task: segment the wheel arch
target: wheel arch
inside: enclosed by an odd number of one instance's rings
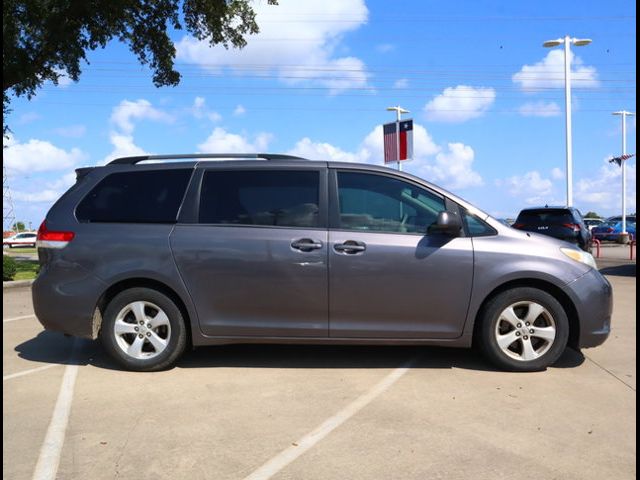
[[[576,350],[579,346],[580,330],[580,324],[577,310],[572,300],[561,288],[554,284],[545,280],[530,278],[525,279],[517,279],[506,282],[493,289],[485,298],[478,309],[474,318],[473,337],[472,342],[475,346],[478,340],[482,316],[489,301],[501,293],[511,289],[521,287],[536,288],[545,292],[553,296],[562,306],[567,316],[569,323],[569,334],[568,345]]]
[[[164,283],[158,280],[142,277],[136,277],[118,281],[107,288],[102,294],[97,302],[93,328],[94,338],[96,338],[101,327],[102,319],[107,306],[115,296],[124,291],[133,288],[148,288],[158,291],[171,299],[176,305],[180,311],[183,317],[187,331],[187,341],[190,346],[192,345],[192,332],[191,317],[184,301],[176,291]]]

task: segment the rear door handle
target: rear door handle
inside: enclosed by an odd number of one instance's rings
[[[309,252],[314,250],[321,249],[323,246],[322,242],[308,238],[305,238],[292,241],[291,246],[294,249],[299,250],[303,252]]]
[[[359,242],[351,240],[345,242],[340,244],[335,244],[333,247],[336,252],[340,253],[351,254],[355,254],[363,252],[366,250],[366,246],[363,242]]]

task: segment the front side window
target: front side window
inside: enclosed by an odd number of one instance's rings
[[[468,212],[469,211],[464,211],[463,216],[470,237],[489,236],[496,235],[497,231],[477,216]]]
[[[199,222],[206,224],[233,225],[251,225],[309,228],[319,227],[319,172],[298,170],[252,170],[220,171],[213,170],[204,172],[199,209]]]
[[[151,223],[174,223],[193,169],[162,169],[160,170],[121,172],[108,175],[94,187],[76,208],[76,216],[79,221],[86,222]]]
[[[409,183],[389,176],[352,172],[338,172],[339,218],[339,225],[341,229],[377,232],[426,234],[429,226],[437,221],[438,213],[445,210],[444,199],[438,195]]]

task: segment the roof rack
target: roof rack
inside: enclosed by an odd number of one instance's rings
[[[278,154],[248,153],[247,154],[231,153],[218,153],[216,154],[185,154],[163,155],[150,155],[123,157],[112,160],[108,165],[134,165],[140,162],[150,160],[170,160],[193,159],[262,159],[271,161],[278,160],[308,160],[304,158],[290,155]]]

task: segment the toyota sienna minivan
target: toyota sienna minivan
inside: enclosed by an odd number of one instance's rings
[[[53,206],[39,229],[37,243],[41,270],[32,287],[35,313],[46,329],[100,341],[108,353],[127,370],[150,371],[171,367],[188,346],[256,343],[427,345],[459,347],[478,346],[493,364],[510,371],[536,371],[555,363],[568,345],[576,349],[601,345],[609,335],[612,306],[612,287],[598,271],[592,256],[571,244],[538,234],[511,229],[453,194],[410,174],[372,165],[309,160],[274,154],[193,154],[119,158],[102,167],[77,169],[77,181]]]

